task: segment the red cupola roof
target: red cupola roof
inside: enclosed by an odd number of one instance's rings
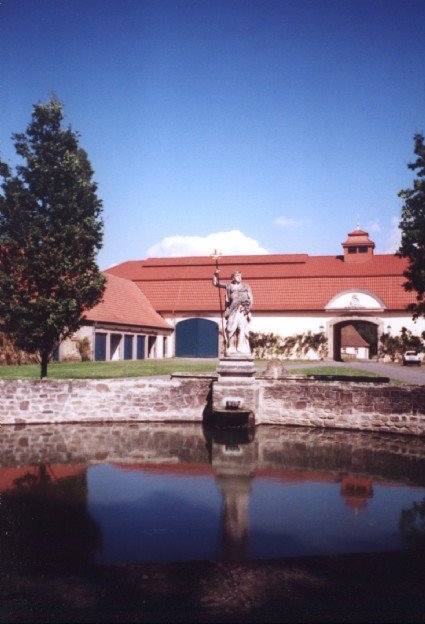
[[[373,251],[375,247],[375,243],[370,240],[368,232],[361,230],[359,228],[349,233],[346,241],[341,244],[344,250],[344,262],[364,262],[370,260],[373,256]]]

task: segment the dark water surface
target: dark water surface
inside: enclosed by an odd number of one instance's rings
[[[55,565],[80,567],[89,564],[186,561],[209,559],[251,559],[422,548],[425,544],[425,441],[419,438],[351,432],[260,426],[253,432],[211,432],[198,425],[142,424],[123,424],[4,427],[0,429],[0,552],[2,569]]]

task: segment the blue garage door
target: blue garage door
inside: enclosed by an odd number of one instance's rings
[[[176,325],[176,357],[218,357],[218,326],[215,322],[200,318],[195,318],[182,321]]]

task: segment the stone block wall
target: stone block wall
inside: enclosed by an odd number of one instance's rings
[[[182,375],[167,379],[138,378],[99,380],[42,380],[0,381],[0,425],[75,422],[201,422],[211,409],[211,388],[216,375]],[[283,378],[274,380],[258,380],[259,405],[255,417],[256,424],[292,425],[305,427],[347,429],[418,435],[425,435],[425,386],[398,386],[353,382],[334,382],[293,378]]]
[[[188,422],[202,421],[210,390],[211,379],[207,376],[174,380],[139,378],[96,380],[34,380],[0,381],[0,424],[34,424],[38,423],[130,421],[169,422],[177,421]]]
[[[327,428],[340,428],[384,432],[394,432],[413,435],[425,435],[425,386],[396,386],[388,384],[377,384],[354,382],[333,382],[295,378],[291,379],[286,378],[271,381],[262,380],[260,385],[259,412],[256,416],[257,423]]]

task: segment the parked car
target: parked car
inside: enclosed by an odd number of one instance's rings
[[[421,358],[419,354],[415,351],[413,350],[409,350],[404,353],[402,362],[403,366],[408,365],[416,365],[421,366]]]

